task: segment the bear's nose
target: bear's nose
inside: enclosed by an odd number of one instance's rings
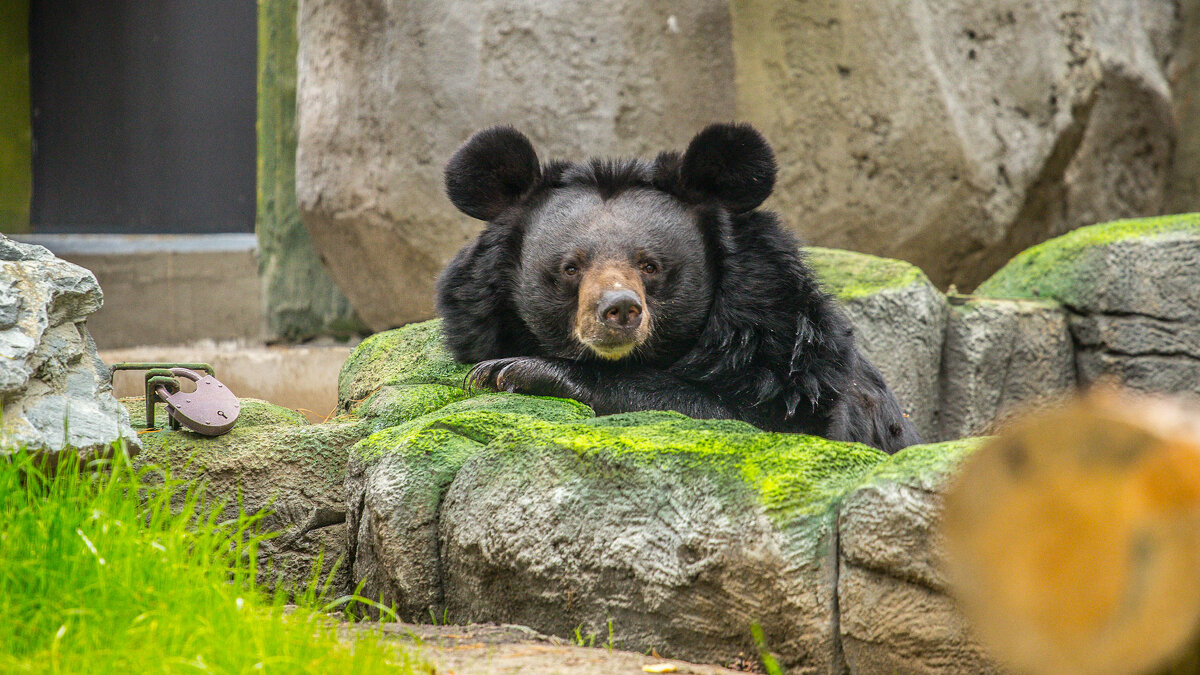
[[[638,295],[632,291],[627,289],[606,291],[600,298],[598,313],[602,324],[612,328],[636,328],[641,323],[642,306]]]

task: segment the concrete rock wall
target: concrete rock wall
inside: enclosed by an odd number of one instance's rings
[[[903,262],[846,251],[809,248],[809,259],[826,289],[841,302],[853,324],[861,348],[877,366],[926,441],[947,440],[991,433],[1021,410],[1056,402],[1076,387],[1107,380],[1142,391],[1200,395],[1200,213],[1100,223],[1078,229],[1022,252],[983,284],[974,296],[940,295],[920,270]]]
[[[442,170],[446,159],[476,130],[495,123],[512,123],[530,136],[542,157],[593,155],[651,155],[665,148],[682,147],[701,126],[734,118],[733,69],[728,10],[723,2],[708,0],[693,3],[496,0],[420,3],[358,0],[303,0],[299,18],[297,191],[301,215],[329,272],[368,325],[376,331],[433,315],[433,280],[446,262],[482,225],[458,213],[443,195]]]
[[[442,194],[442,166],[457,146],[479,127],[510,122],[529,134],[543,156],[646,155],[682,146],[704,124],[738,118],[757,124],[777,148],[782,174],[771,206],[809,242],[905,259],[922,267],[936,285],[971,289],[1022,249],[1090,222],[1200,208],[1200,134],[1191,123],[1200,98],[1200,0],[1055,0],[1039,3],[832,0],[820,3],[767,0],[687,3],[494,0],[417,4],[389,0],[303,0],[299,13],[297,190],[300,211],[321,260],[367,324],[377,330],[432,316],[432,282],[448,258],[481,227],[455,211]]]
[[[760,126],[776,144],[782,170],[774,205],[813,242],[905,259],[922,267],[936,283],[972,288],[1019,250],[1081,225],[1115,218],[1162,213],[1167,206],[1166,188],[1179,129],[1173,114],[1175,102],[1168,79],[1181,41],[1179,3],[1162,0],[1107,0],[1019,3],[908,0],[890,3],[848,0],[819,3],[735,0],[732,6],[739,116]]]

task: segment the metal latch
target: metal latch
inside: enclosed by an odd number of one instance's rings
[[[159,401],[165,403],[170,416],[169,422],[172,429],[179,429],[181,424],[190,430],[203,435],[214,436],[226,433],[234,426],[240,413],[240,403],[235,395],[223,384],[216,379],[212,367],[202,363],[175,364],[169,363],[120,363],[113,366],[111,370],[145,370],[146,429],[156,429],[154,405]],[[179,376],[197,383],[194,392],[181,392],[178,380]],[[207,374],[202,377],[196,370],[204,370]]]

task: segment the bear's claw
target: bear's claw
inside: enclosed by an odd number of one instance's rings
[[[537,388],[538,380],[545,379],[537,377],[536,373],[547,365],[544,359],[525,357],[513,357],[482,361],[474,367],[467,378],[468,390],[482,389],[514,393],[533,393],[532,389]]]
[[[534,357],[511,357],[480,362],[471,370],[466,379],[467,391],[486,390],[519,393],[538,396],[572,397],[579,394],[575,387],[571,387],[565,365],[549,359]]]

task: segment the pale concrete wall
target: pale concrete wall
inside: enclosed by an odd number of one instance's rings
[[[104,293],[104,306],[89,319],[88,324],[100,350],[151,344],[155,345],[188,343],[203,339],[223,340],[236,339],[262,341],[265,332],[253,234],[231,235],[32,235],[15,237],[22,241],[44,245],[60,257],[93,271]]]

